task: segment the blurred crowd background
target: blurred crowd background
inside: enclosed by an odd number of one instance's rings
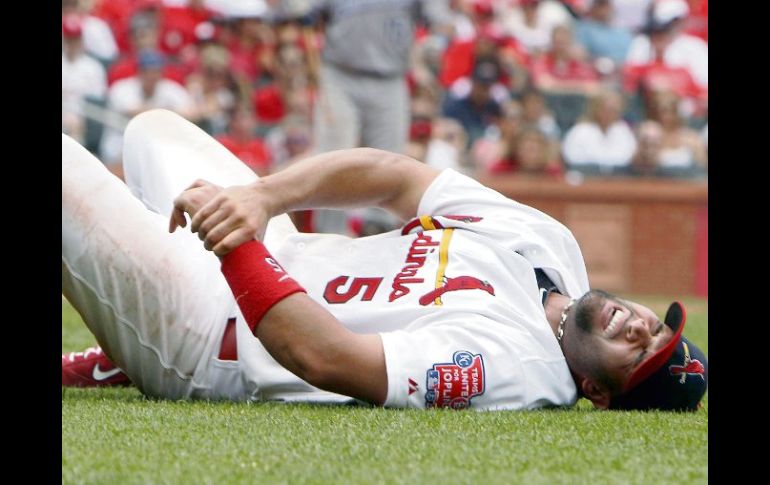
[[[166,108],[179,113],[213,136],[259,175],[269,174],[314,153],[364,145],[404,153],[439,168],[451,167],[472,176],[502,174],[578,182],[588,177],[708,178],[708,0],[62,0],[62,129],[99,157],[119,177],[123,129],[132,116],[149,109]],[[293,215],[300,229],[361,235],[389,230],[396,222],[379,211],[350,212],[316,211]]]

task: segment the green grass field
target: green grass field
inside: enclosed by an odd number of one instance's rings
[[[708,400],[699,412],[686,414],[595,411],[584,399],[572,410],[477,413],[473,412],[398,410],[262,403],[249,404],[157,401],[145,399],[134,389],[62,389],[62,483],[190,483],[514,483],[531,484],[708,483]],[[62,302],[62,351],[82,350],[95,342],[75,311],[66,302]],[[692,299],[684,301],[688,311],[687,337],[708,353],[707,301]],[[638,299],[662,315],[669,299],[650,297]]]

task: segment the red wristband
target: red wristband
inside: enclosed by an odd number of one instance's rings
[[[221,261],[221,269],[251,330],[255,334],[257,326],[264,316],[275,304],[292,294],[306,291],[295,280],[291,278],[270,254],[261,242],[255,240],[243,244],[223,257]]]

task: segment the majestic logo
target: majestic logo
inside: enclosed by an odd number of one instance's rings
[[[494,296],[495,292],[493,286],[487,282],[470,276],[461,276],[453,278],[445,277],[443,286],[439,287],[420,297],[419,302],[421,305],[425,306],[433,302],[447,292],[454,291],[463,290],[480,289]]]
[[[424,282],[424,278],[416,278],[419,269],[423,267],[426,261],[428,253],[435,251],[435,247],[440,245],[440,242],[433,241],[431,237],[421,232],[417,236],[410,246],[405,262],[404,266],[394,279],[392,285],[392,291],[389,296],[389,302],[392,302],[401,297],[406,295],[411,291],[406,285],[417,284]]]
[[[408,378],[408,395],[410,395],[417,391],[419,386],[417,382],[411,378]]]
[[[669,365],[669,373],[674,376],[681,375],[679,382],[684,385],[687,375],[697,375],[705,380],[704,374],[705,370],[704,366],[699,360],[690,358],[689,348],[687,344],[683,342],[685,353],[684,365]]]
[[[482,354],[473,354],[467,351],[456,351],[451,363],[434,364],[426,373],[426,407],[449,407],[455,409],[467,409],[471,404],[472,397],[484,394],[485,389],[485,374]]]

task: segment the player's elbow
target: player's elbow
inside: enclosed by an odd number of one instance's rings
[[[381,207],[391,211],[405,220],[415,216],[421,198],[426,189],[439,174],[437,170],[419,161],[405,155],[372,149],[377,156],[376,169],[371,173],[379,180],[384,182],[390,190],[384,191],[388,194],[381,203]]]
[[[339,365],[340,357],[333,351],[328,350],[324,351],[308,352],[301,358],[300,372],[302,379],[314,386],[320,389],[335,392],[339,392],[338,387],[340,372]]]
[[[303,368],[303,378],[310,384],[323,390],[356,398],[378,405],[384,403],[387,392],[387,378],[384,353],[380,337],[376,335],[352,335],[327,343],[323,351],[308,355]]]
[[[314,386],[323,390],[351,396],[351,369],[356,365],[352,361],[349,346],[345,341],[339,341],[313,349],[306,349],[301,358],[300,370],[302,379]]]

